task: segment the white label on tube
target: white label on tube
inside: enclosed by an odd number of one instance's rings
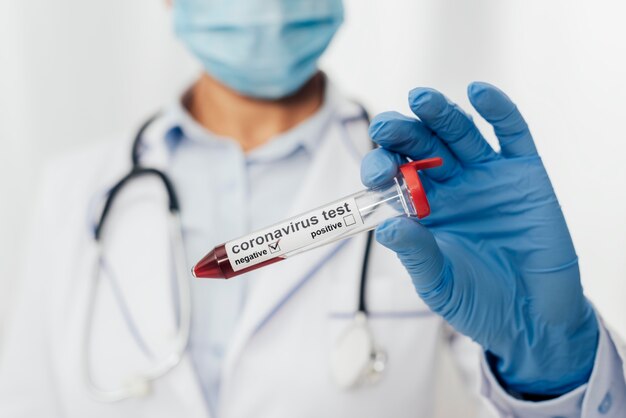
[[[239,271],[298,249],[315,245],[346,234],[354,229],[362,226],[363,222],[354,198],[348,198],[323,207],[237,239],[226,243],[225,247],[233,271]]]

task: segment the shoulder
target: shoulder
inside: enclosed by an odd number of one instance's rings
[[[326,97],[330,105],[338,123],[341,124],[341,129],[344,139],[348,140],[349,144],[347,144],[352,150],[353,153],[361,158],[372,149],[373,145],[368,133],[369,124],[370,120],[368,111],[365,107],[359,100],[353,99],[344,93],[333,83],[329,79],[326,91]]]
[[[101,196],[104,190],[130,168],[130,141],[127,136],[122,134],[95,141],[91,144],[58,154],[48,159],[44,162],[38,182],[34,210],[34,221],[41,224],[43,230],[53,236],[54,232],[75,226],[77,220],[84,224],[87,212],[97,196]]]
[[[123,134],[100,139],[88,145],[84,146],[52,156],[44,162],[42,184],[63,182],[67,185],[89,181],[95,178],[108,177],[107,174],[125,169],[130,166],[130,141]]]

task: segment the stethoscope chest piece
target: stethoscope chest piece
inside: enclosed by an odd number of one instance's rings
[[[379,380],[386,366],[387,358],[385,353],[376,347],[374,339],[368,325],[366,314],[360,311],[355,314],[353,321],[337,341],[331,353],[330,363],[332,376],[336,384],[343,389],[351,389],[365,383],[374,383]]]

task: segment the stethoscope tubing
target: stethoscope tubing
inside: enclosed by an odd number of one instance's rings
[[[83,329],[82,350],[82,366],[83,378],[92,397],[103,402],[115,402],[130,398],[146,395],[150,389],[150,383],[165,375],[181,362],[189,340],[191,317],[191,302],[188,272],[185,266],[186,260],[180,222],[180,206],[174,185],[166,173],[158,169],[141,165],[140,152],[145,132],[160,115],[160,111],[149,118],[141,125],[134,138],[131,151],[131,170],[115,184],[107,193],[102,211],[93,231],[93,236],[98,252],[93,274],[89,284],[87,306]],[[147,176],[158,177],[163,184],[168,197],[168,206],[170,219],[168,223],[176,274],[178,290],[179,324],[172,351],[151,370],[126,382],[114,389],[104,389],[96,383],[91,372],[89,352],[90,339],[97,296],[97,289],[101,282],[105,263],[103,238],[105,225],[117,197],[126,185],[138,178]],[[373,231],[368,231],[359,281],[358,302],[354,317],[368,317],[366,298],[368,268],[373,238]],[[119,293],[116,298],[118,306],[123,312],[126,324],[138,347],[150,358],[151,351],[140,334],[122,297]],[[361,105],[362,115],[347,122],[362,120],[369,122],[369,116]],[[304,277],[312,276],[320,269],[316,268],[313,272],[308,272]]]

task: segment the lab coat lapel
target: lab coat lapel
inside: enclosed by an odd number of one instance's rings
[[[119,334],[110,335],[107,330],[121,329],[126,332],[125,326],[111,325],[111,312],[122,312],[111,297],[114,292],[122,295],[131,317],[137,324],[137,330],[156,359],[163,359],[172,349],[173,337],[176,333],[178,307],[172,290],[175,286],[171,243],[168,227],[168,201],[163,185],[156,177],[142,177],[130,182],[116,199],[103,236],[106,258],[100,288],[110,288],[101,292],[100,313],[97,301],[94,319],[93,357],[96,364],[103,365],[104,369],[94,372],[103,376],[114,376],[116,372],[106,371],[107,362],[96,360],[113,356],[124,359],[124,353],[130,353],[119,368],[126,371],[150,365],[148,357],[133,338],[119,338]],[[185,354],[182,360],[170,374],[170,379],[156,381],[157,387],[166,386],[168,391],[176,393],[178,398],[187,411],[207,411],[189,356]],[[161,122],[158,118],[145,135],[141,155],[141,166],[165,170],[168,156]],[[111,338],[119,342],[111,346]],[[119,293],[111,288],[118,287]]]
[[[342,256],[342,252],[348,246],[349,240],[345,240],[304,253],[258,271],[257,275],[252,277],[249,283],[248,298],[225,360],[223,380],[226,384],[238,358],[248,340],[258,331],[299,291],[304,287],[308,281],[314,279],[319,268],[332,260]],[[315,153],[309,173],[303,183],[290,213],[293,216],[307,211],[364,188],[359,178],[360,155],[355,155],[355,149],[364,147],[356,147],[353,143],[357,138],[347,136],[345,128],[340,120],[334,120],[331,124],[324,138],[320,141],[319,148]],[[361,122],[361,139],[367,144],[366,124]]]

